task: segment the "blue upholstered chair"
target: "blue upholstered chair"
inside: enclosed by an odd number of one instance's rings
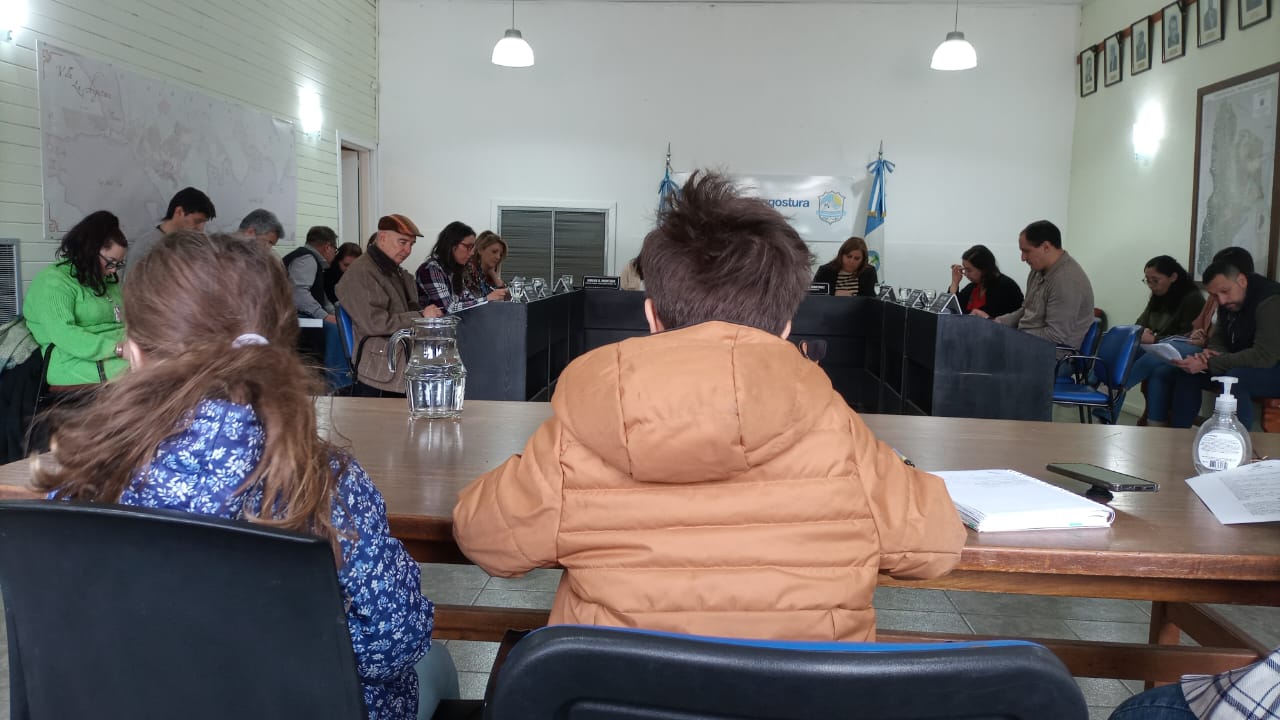
[[[488,720],[580,717],[595,720],[804,720],[831,718],[940,720],[946,718],[1000,718],[1006,720],[1085,720],[1088,711],[1081,692],[1062,663],[1043,646],[1021,641],[1001,641],[904,645],[865,643],[787,643],[713,638],[601,627],[555,626],[535,631],[517,643],[492,681],[484,716]]]
[[[353,321],[350,315],[341,305],[337,305],[336,310],[336,317],[341,339],[349,362],[352,365],[353,376],[355,371],[355,345]]]
[[[1096,355],[1102,331],[1102,319],[1095,316],[1082,341],[1079,349],[1072,348],[1065,346],[1059,346],[1061,350],[1067,350],[1073,355],[1079,357],[1090,357]],[[1089,378],[1087,361],[1077,359],[1072,362],[1072,372],[1070,376],[1056,376],[1056,384],[1087,383]]]
[[[1052,402],[1059,405],[1079,407],[1081,422],[1092,422],[1094,415],[1087,410],[1094,408],[1103,408],[1105,417],[1114,417],[1117,406],[1123,397],[1125,383],[1138,351],[1142,328],[1137,325],[1114,326],[1103,334],[1096,353],[1089,355],[1073,355],[1063,358],[1059,362],[1082,363],[1083,370],[1067,381],[1055,383]]]

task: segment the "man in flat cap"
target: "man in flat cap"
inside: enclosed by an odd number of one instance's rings
[[[399,213],[379,218],[377,234],[363,255],[353,262],[335,288],[339,302],[352,318],[355,340],[353,363],[356,371],[354,395],[379,397],[404,396],[403,362],[398,372],[388,372],[389,336],[396,331],[410,327],[418,317],[440,317],[443,313],[434,305],[424,309],[419,306],[414,277],[400,266],[408,257],[416,241],[422,234],[409,218]]]

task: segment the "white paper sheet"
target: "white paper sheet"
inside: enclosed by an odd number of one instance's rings
[[[1268,460],[1240,466],[1229,470],[1194,477],[1187,480],[1188,484],[1222,524],[1235,524],[1280,521],[1280,460]]]
[[[1151,344],[1140,345],[1144,351],[1150,353],[1159,357],[1167,362],[1171,362],[1182,358],[1179,351],[1171,345],[1166,343],[1151,343]]]

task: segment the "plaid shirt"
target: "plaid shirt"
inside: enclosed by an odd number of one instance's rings
[[[1205,676],[1184,676],[1181,682],[1182,691],[1190,709],[1200,720],[1269,720],[1280,719],[1280,648],[1260,661],[1248,666],[1217,675]]]
[[[461,293],[454,293],[449,275],[435,258],[430,258],[417,269],[416,282],[420,305],[424,308],[429,304],[437,306],[447,314],[453,314],[486,303],[486,297],[476,297],[472,291],[464,285]]]

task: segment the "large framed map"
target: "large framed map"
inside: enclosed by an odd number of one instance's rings
[[[1276,154],[1280,136],[1277,102],[1280,97],[1280,62],[1206,87],[1198,91],[1196,144],[1193,193],[1193,211],[1189,268],[1197,279],[1218,251],[1229,246],[1243,247],[1253,255],[1257,271],[1276,279],[1280,232],[1280,197],[1275,184],[1280,174],[1280,155]]]
[[[214,202],[218,216],[206,227],[210,231],[234,231],[248,211],[261,207],[277,213],[285,229],[282,245],[295,238],[297,183],[297,166],[294,124],[239,104],[204,95],[188,87],[146,76],[42,42],[38,46],[38,70],[42,137],[46,238],[55,239],[89,213],[103,208],[116,214],[127,237],[132,237],[160,222],[175,191],[191,185],[204,191]]]

